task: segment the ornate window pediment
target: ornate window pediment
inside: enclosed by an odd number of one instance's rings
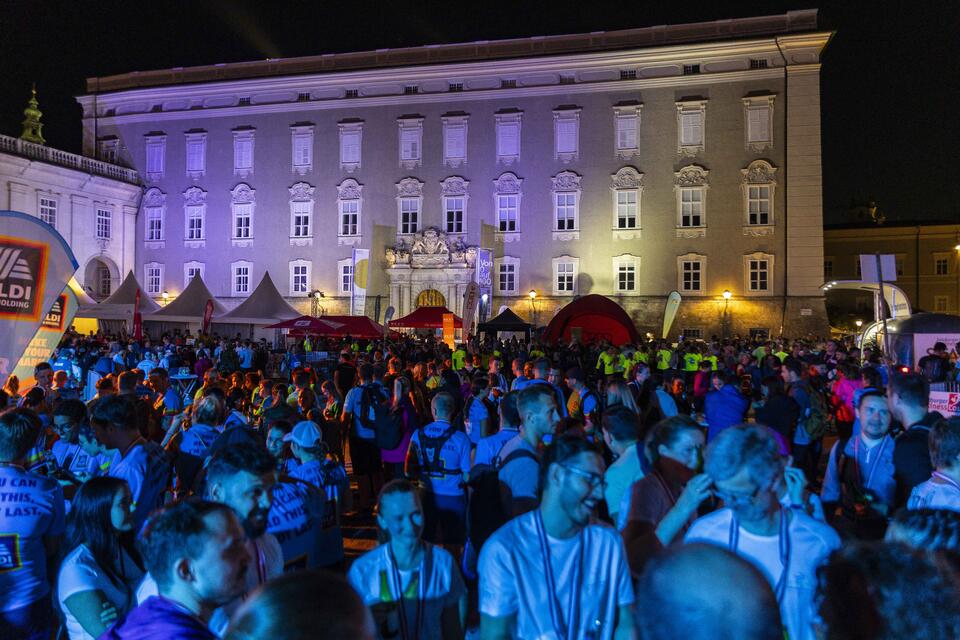
[[[289,188],[290,198],[291,201],[312,201],[314,196],[315,188],[305,182],[298,182]]]
[[[422,197],[423,193],[423,187],[424,183],[415,178],[409,177],[401,180],[396,184],[397,192],[397,197]]]
[[[361,198],[363,186],[358,183],[355,179],[349,178],[342,181],[337,187],[338,199],[342,200],[355,199]]]
[[[459,176],[452,176],[441,181],[441,196],[466,196],[469,183],[470,182]]]
[[[166,203],[166,194],[157,188],[151,188],[144,193],[143,203],[143,207],[163,207]]]
[[[184,198],[184,204],[189,206],[206,204],[207,192],[196,186],[188,188],[183,194]]]
[[[231,190],[231,200],[232,204],[249,204],[255,202],[255,190],[245,183],[240,183]]]

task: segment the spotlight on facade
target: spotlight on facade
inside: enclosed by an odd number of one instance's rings
[[[960,251],[960,244],[957,244],[954,248],[955,250]]]
[[[855,324],[858,329],[862,327],[863,323],[863,321],[858,319],[858,320],[855,321]]]
[[[169,292],[165,290],[164,290],[161,295],[162,298],[165,304],[168,300],[169,300],[170,296]]]
[[[727,300],[728,300],[732,297],[732,293],[728,290],[724,290],[722,293],[723,298]]]
[[[537,296],[537,292],[535,290],[531,289],[528,294],[530,300],[534,300]]]
[[[314,298],[318,300],[324,298],[325,296],[323,292],[316,289],[313,293]]]

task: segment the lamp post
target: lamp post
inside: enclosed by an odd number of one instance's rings
[[[728,337],[730,330],[729,304],[733,294],[728,290],[723,290],[722,296],[724,303],[722,318],[722,331],[723,337]]]
[[[168,302],[170,297],[170,295],[168,291],[164,290],[161,295],[164,307]]]
[[[311,295],[311,315],[318,317],[323,315],[323,309],[321,305],[321,300],[326,297],[323,292],[318,290],[314,290]]]
[[[529,300],[530,300],[531,312],[532,323],[535,328],[537,324],[536,309],[535,303],[538,293],[533,289],[531,289],[528,294]]]
[[[487,316],[487,311],[489,296],[487,293],[483,293],[480,298],[480,321],[485,323]]]

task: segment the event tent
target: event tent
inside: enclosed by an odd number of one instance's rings
[[[286,329],[308,335],[320,335],[326,332],[337,330],[342,326],[340,323],[317,317],[306,315],[301,316],[270,325],[266,326],[265,329]]]
[[[320,319],[341,324],[342,326],[329,332],[323,332],[319,334],[334,337],[344,337],[348,335],[354,338],[365,339],[378,339],[383,337],[385,331],[384,327],[366,316],[334,315],[324,315]]]
[[[148,315],[144,314],[144,320],[148,322],[169,323],[202,323],[205,310],[208,301],[213,301],[213,318],[226,313],[226,309],[216,299],[206,286],[198,273],[179,296],[171,302],[157,311]]]
[[[277,289],[268,272],[266,272],[259,284],[250,296],[234,309],[213,319],[213,324],[236,324],[269,325],[281,321],[300,317],[302,314],[285,301]]]
[[[401,318],[392,320],[388,323],[391,328],[443,328],[443,316],[452,312],[444,306],[423,306],[418,308],[411,313]],[[454,315],[454,328],[462,328],[463,325],[461,317]]]
[[[532,324],[526,322],[515,313],[511,309],[507,308],[494,318],[488,321],[479,324],[478,329],[478,333],[519,332],[525,332],[529,333],[532,328]]]
[[[97,304],[88,296],[78,297],[80,305],[77,315],[78,318],[93,318],[97,320],[100,328],[107,333],[120,333],[127,330],[131,330],[133,326],[133,316],[137,290],[140,289],[140,312],[142,316],[146,316],[160,309],[159,305],[148,295],[138,282],[131,270],[117,289],[101,303]]]
[[[568,341],[578,333],[582,342],[588,342],[594,339],[606,339],[617,345],[639,341],[639,335],[633,322],[627,313],[616,302],[602,295],[590,294],[579,298],[562,308],[547,326],[543,337],[546,342]]]

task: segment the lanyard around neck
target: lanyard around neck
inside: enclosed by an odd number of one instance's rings
[[[887,438],[885,435],[881,443],[875,447],[877,450],[877,455],[871,464],[864,486],[864,488],[870,489],[872,486],[872,481],[879,464],[882,455],[887,443]],[[854,456],[859,467],[859,447],[861,440],[858,436],[854,442]],[[859,480],[860,473],[857,474]]]
[[[578,559],[574,568],[573,579],[571,583],[570,603],[567,609],[571,618],[567,621],[563,620],[557,589],[550,557],[549,544],[541,512],[537,508],[535,520],[541,550],[541,554],[546,582],[548,602],[552,624],[558,636],[569,640],[575,637],[577,632],[577,618],[580,611],[580,600],[582,588],[584,557],[584,543],[582,530],[578,535],[577,545]]]
[[[399,619],[402,640],[410,640],[419,639],[421,626],[423,618],[423,609],[426,598],[425,592],[427,579],[425,573],[426,559],[429,548],[426,544],[423,550],[418,572],[418,593],[416,601],[415,617],[412,628],[416,635],[411,635],[406,613],[404,592],[397,560],[389,544],[387,546],[388,559],[391,566],[393,578],[396,586]]]
[[[791,542],[789,532],[789,513],[781,507],[780,516],[778,541],[779,557],[782,569],[774,590],[777,601],[782,605],[785,592],[791,554]],[[737,553],[740,526],[736,516],[731,513],[731,521],[728,545],[732,552]]]

